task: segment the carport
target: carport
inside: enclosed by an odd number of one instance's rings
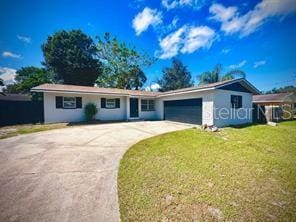
[[[279,94],[275,94],[257,95],[253,96],[253,104],[257,107],[262,107],[265,112],[265,117],[267,122],[272,121],[276,121],[293,119],[295,114],[296,96],[294,93],[277,93]],[[255,118],[257,117],[252,117]]]

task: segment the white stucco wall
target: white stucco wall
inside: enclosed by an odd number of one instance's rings
[[[50,93],[46,92],[44,95],[44,115],[45,123],[62,122],[77,122],[85,120],[84,113],[84,106],[88,103],[93,103],[97,105],[98,111],[97,116],[96,114],[96,119],[101,120],[125,120],[127,115],[126,112],[126,97],[114,96],[101,96],[89,94],[82,94],[60,93]],[[55,97],[57,96],[82,97],[82,109],[56,109],[56,104]],[[112,109],[107,109],[101,108],[101,97],[106,98],[120,98],[120,108]]]
[[[141,108],[141,101],[142,99],[146,99],[150,100],[152,99],[150,98],[147,98],[143,97],[139,99],[139,111],[140,119],[149,120],[154,120],[158,119],[157,116],[157,112],[155,107],[155,110],[153,111],[142,111]],[[153,99],[151,100],[154,100],[154,103],[157,103],[156,102],[156,99]],[[155,105],[156,108],[156,104],[155,104]]]
[[[155,120],[157,119],[157,115],[156,110],[154,111],[142,111],[141,108],[141,99],[151,99],[155,101],[156,103],[156,99],[149,97],[127,97],[126,100],[126,114],[127,114],[126,118],[129,119],[130,119],[130,98],[138,98],[138,105],[139,117],[133,119],[150,120]]]
[[[240,92],[225,90],[215,90],[214,95],[214,125],[221,127],[232,125],[235,125],[247,123],[251,123],[252,121],[252,94],[244,92]],[[238,95],[242,96],[242,108],[240,109],[233,109],[231,106],[231,95]]]
[[[198,98],[202,98],[202,124],[214,125],[213,124],[213,99],[214,93],[213,89],[208,91],[203,91],[191,93],[182,94],[176,95],[172,95],[161,97],[156,101],[156,105],[157,117],[159,119],[163,119],[164,117],[164,104],[163,106],[164,101],[174,100],[191,99]]]
[[[146,112],[141,110],[141,99],[152,99],[148,97],[135,97],[139,99],[138,107],[139,113],[139,119],[146,120],[163,120],[164,116],[164,107],[163,105],[164,101],[173,100],[191,99],[198,98],[202,98],[202,124],[213,125],[220,127],[252,122],[252,95],[249,93],[229,91],[227,90],[207,90],[209,91],[204,91],[182,94],[162,96],[155,99],[155,111],[150,111]],[[102,120],[126,120],[130,118],[129,113],[130,106],[129,101],[130,97],[122,96],[114,96],[87,94],[56,93],[51,92],[51,93],[46,92],[44,95],[44,115],[46,123],[61,122],[76,122],[85,120],[83,107],[88,103],[93,103],[97,105],[98,111],[95,119]],[[57,96],[65,96],[82,97],[82,109],[56,109],[55,98]],[[107,109],[101,108],[101,97],[106,98],[120,98],[120,108],[112,109]],[[231,108],[231,95],[242,95],[242,103],[243,109],[235,110]],[[245,109],[251,112],[244,118],[240,118]],[[228,117],[224,119],[226,111],[229,113]],[[221,111],[224,116],[219,115]]]

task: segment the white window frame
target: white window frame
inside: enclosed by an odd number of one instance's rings
[[[63,108],[66,109],[75,109],[76,107],[76,97],[63,97]],[[65,100],[69,100],[69,99],[73,101],[65,101]],[[72,102],[72,105],[69,105],[69,102],[71,103]]]
[[[141,111],[145,112],[150,111],[155,111],[155,100],[147,99],[141,99]],[[142,102],[145,101],[145,103]],[[143,108],[144,107],[146,108]]]
[[[106,102],[105,107],[108,109],[112,109],[116,108],[116,99],[111,98],[107,99],[109,98],[106,98]]]

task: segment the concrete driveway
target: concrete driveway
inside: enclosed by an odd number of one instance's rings
[[[0,221],[60,221],[119,221],[119,212],[117,192],[117,171],[120,160],[126,150],[133,144],[145,138],[167,132],[189,128],[189,125],[160,121],[147,122],[141,122],[119,123],[73,127],[26,135],[0,140]]]

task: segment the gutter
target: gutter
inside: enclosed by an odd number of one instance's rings
[[[138,95],[130,94],[114,93],[107,93],[93,92],[89,92],[75,91],[71,91],[55,90],[47,90],[35,89],[31,89],[31,92],[44,92],[55,93],[72,94],[80,94],[97,95],[108,95],[125,96],[135,96],[148,97],[155,97],[157,96],[147,95]]]

